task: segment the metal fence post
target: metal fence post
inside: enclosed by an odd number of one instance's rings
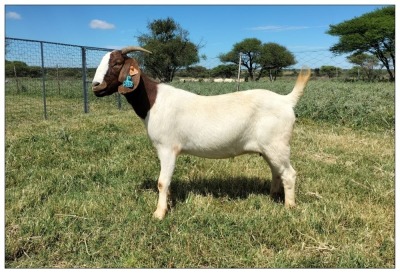
[[[117,93],[117,99],[118,109],[121,110],[122,109],[121,94],[119,93]]]
[[[239,52],[239,56],[238,69],[237,84],[237,91],[239,91],[240,82],[241,66],[241,56],[242,56],[241,52]]]
[[[47,113],[46,96],[45,78],[44,55],[43,42],[40,42],[41,56],[41,60],[42,84],[43,103],[44,111],[44,118],[47,119]]]
[[[87,72],[86,55],[86,51],[85,47],[81,47],[82,55],[82,74],[83,90],[84,108],[84,113],[88,113],[89,112],[88,101],[88,95],[87,80],[87,76],[86,78]]]

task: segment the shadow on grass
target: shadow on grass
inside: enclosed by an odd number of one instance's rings
[[[271,185],[271,181],[268,179],[262,179],[255,177],[250,177],[238,176],[240,177],[222,178],[200,179],[196,179],[189,181],[177,180],[173,180],[170,187],[172,206],[179,202],[185,201],[190,193],[199,194],[204,196],[211,195],[216,198],[222,198],[226,197],[232,199],[245,199],[251,194],[269,195]],[[147,180],[141,184],[141,189],[152,190],[158,193],[157,185],[157,181]]]

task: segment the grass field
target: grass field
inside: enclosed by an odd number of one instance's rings
[[[82,114],[82,107],[75,98],[51,97],[52,112],[48,120],[42,119],[41,96],[6,95],[6,119],[5,264],[7,268],[317,268],[395,268],[394,109],[394,85],[389,83],[351,83],[311,81],[296,110],[298,117],[292,140],[292,164],[298,173],[296,189],[297,207],[289,210],[269,198],[270,170],[260,156],[250,155],[221,160],[212,160],[183,155],[178,160],[172,183],[171,210],[162,222],[152,219],[158,196],[156,182],[159,170],[159,162],[139,118],[124,105],[122,112],[113,105],[113,97],[104,100],[91,98],[90,114]],[[235,84],[174,83],[197,93],[212,94],[216,88],[223,93],[235,90]],[[293,81],[262,83],[262,87],[286,93],[292,89]],[[247,83],[241,87],[256,87],[257,83]]]

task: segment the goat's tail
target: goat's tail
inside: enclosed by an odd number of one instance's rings
[[[290,92],[287,96],[294,108],[300,98],[303,94],[303,91],[311,75],[311,70],[307,67],[303,67],[300,72],[297,79],[296,83],[291,93]]]

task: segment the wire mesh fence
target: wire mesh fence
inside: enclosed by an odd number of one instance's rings
[[[96,98],[90,90],[90,85],[97,67],[105,53],[111,51],[111,49],[29,40],[6,37],[5,42],[6,59],[5,64],[5,81],[6,107],[13,107],[7,111],[8,115],[28,116],[41,115],[46,118],[58,115],[71,115],[84,112],[86,113],[96,111],[100,105],[107,104],[111,107],[117,107],[122,110],[130,107],[124,99],[118,94],[103,98]],[[321,50],[293,52],[299,66],[286,69],[294,71],[304,65],[314,69],[314,73],[319,73],[317,68],[324,66],[336,67],[332,77],[358,77],[361,72],[353,69],[350,63],[346,60],[346,56],[334,56],[329,50]],[[217,56],[203,61],[199,64],[210,70],[221,64]],[[381,69],[379,73],[385,74]],[[7,103],[12,101],[20,103]],[[33,108],[35,111],[28,110]],[[199,77],[200,73],[196,72]]]
[[[90,92],[90,84],[98,64],[106,52],[111,49],[90,47],[12,38],[6,38],[5,88],[6,106],[20,109],[7,109],[7,113],[18,115],[28,115],[41,113],[46,118],[60,114],[69,115],[79,112],[90,112],[90,105],[95,106],[98,99]],[[101,100],[104,103],[108,103],[117,107],[124,107],[118,94]],[[17,100],[22,103],[6,103]],[[43,111],[38,111],[39,107]]]

